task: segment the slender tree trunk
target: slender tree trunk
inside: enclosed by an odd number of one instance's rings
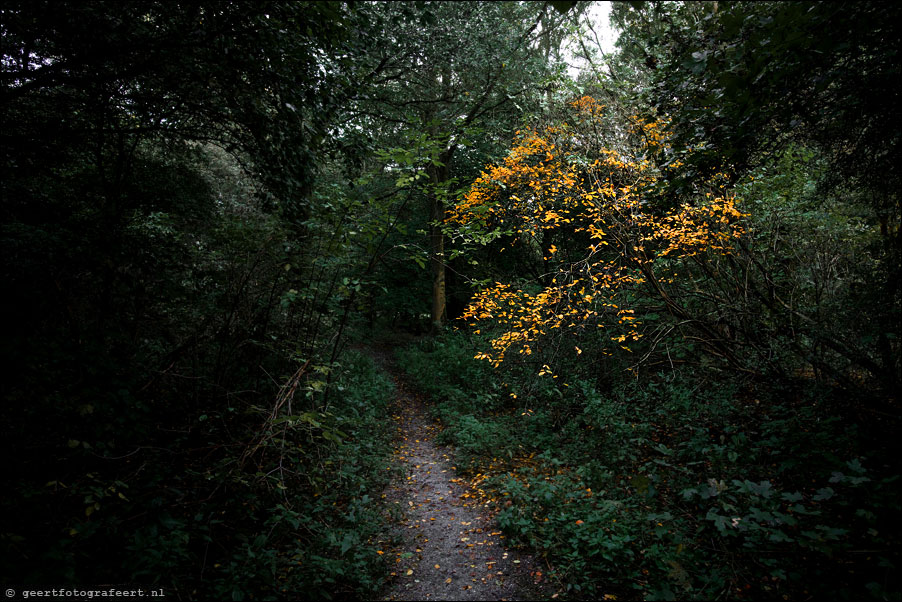
[[[446,312],[445,266],[444,253],[444,237],[441,228],[437,225],[431,227],[430,239],[431,270],[433,279],[431,321],[434,330],[440,330],[444,324]],[[439,200],[432,198],[432,216],[434,221],[441,221],[444,217],[444,208]]]
[[[447,182],[449,178],[448,164],[453,153],[453,149],[448,149],[441,154],[439,159],[442,165],[430,165],[428,171],[432,188],[430,192],[430,210],[432,224],[430,228],[430,263],[433,280],[432,295],[431,324],[434,332],[441,330],[446,320],[446,280],[445,243],[442,227],[445,217],[445,208],[443,196],[440,190]]]

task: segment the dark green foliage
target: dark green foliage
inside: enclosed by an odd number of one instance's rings
[[[823,389],[802,390],[749,382],[742,384],[660,374],[644,383],[621,382],[609,393],[601,396],[589,382],[576,381],[508,402],[509,412],[481,411],[485,381],[473,376],[468,380],[452,380],[431,389],[449,441],[455,441],[472,471],[496,474],[484,484],[502,501],[497,520],[508,536],[548,558],[560,583],[578,597],[612,594],[630,598],[668,599],[796,595],[805,590],[811,596],[845,599],[898,592],[893,569],[898,563],[899,482],[891,449],[873,445],[882,439],[880,426],[870,419],[859,425],[845,409],[842,397]],[[405,363],[412,376],[441,372],[468,349],[466,339],[446,336],[426,350],[406,352]],[[473,448],[476,432],[488,449]],[[505,468],[503,450],[514,452]],[[473,400],[466,409],[460,400]]]
[[[832,151],[833,167],[867,187],[895,186],[885,178],[897,172],[899,125],[894,105],[899,93],[899,68],[896,30],[899,8],[882,2],[820,4],[799,2],[662,3],[640,2],[619,4],[614,17],[625,29],[618,43],[626,55],[651,78],[645,94],[659,112],[672,117],[676,135],[674,149],[705,146],[690,157],[695,169],[682,172],[685,183],[717,171],[741,172],[755,162],[759,153],[772,151],[793,140],[816,140]]]
[[[3,380],[0,425],[11,494],[3,498],[3,578],[21,583],[158,583],[179,598],[374,595],[385,570],[369,542],[383,528],[378,499],[386,478],[388,382],[367,361],[346,351],[348,340],[364,338],[383,323],[410,330],[428,328],[429,256],[423,237],[436,217],[423,209],[430,199],[444,201],[480,167],[515,123],[537,87],[523,75],[547,72],[529,37],[546,6],[506,4],[268,2],[251,6],[210,2],[176,6],[158,2],[10,2],[1,8],[2,66],[0,248],[4,257],[3,342],[0,360],[12,378]],[[441,156],[453,137],[461,165],[445,166]]]
[[[48,175],[47,158],[62,158],[71,149],[96,163],[96,176],[105,184],[104,195],[116,197],[128,174],[136,141],[154,136],[216,142],[232,150],[241,150],[251,157],[266,184],[284,203],[302,198],[312,185],[313,154],[329,124],[322,113],[332,110],[336,99],[323,90],[341,91],[341,83],[321,73],[316,53],[336,50],[346,38],[351,18],[337,3],[274,3],[249,7],[200,3],[177,10],[164,3],[85,3],[23,2],[5,4],[3,11],[3,81],[4,85],[3,142],[18,151],[7,159],[18,174],[34,168]],[[304,211],[302,207],[285,206],[286,210]],[[297,33],[293,36],[282,35],[289,28]],[[14,187],[10,196],[20,196]]]
[[[465,336],[450,333],[422,344],[422,350],[410,349],[398,352],[400,365],[414,380],[417,387],[437,402],[434,413],[449,428],[440,435],[443,442],[454,444],[460,455],[460,464],[474,466],[479,462],[497,456],[511,457],[522,446],[512,423],[499,416],[497,421],[485,421],[486,416],[495,415],[506,406],[504,387],[498,383],[496,376],[487,365],[471,360],[476,347]]]
[[[757,268],[742,275],[760,279],[750,291],[778,328],[794,334],[780,344],[815,364],[816,372],[842,365],[865,371],[891,396],[897,397],[902,375],[898,349],[902,282],[900,250],[899,131],[900,62],[898,58],[898,6],[880,2],[844,3],[769,2],[687,3],[638,2],[617,4],[613,19],[625,29],[618,43],[624,52],[618,59],[624,78],[642,85],[642,110],[667,119],[673,131],[672,146],[662,150],[658,159],[664,165],[683,164],[661,188],[656,203],[676,204],[714,175],[737,185],[736,193],[746,200],[757,233],[741,258]],[[790,251],[756,244],[766,238],[792,245],[811,240],[804,267],[795,272]],[[803,306],[785,301],[786,293],[806,286],[814,295]],[[776,255],[787,265],[777,267],[770,262]],[[786,325],[797,320],[804,323],[800,330]],[[840,335],[836,326],[855,326]],[[779,214],[779,219],[763,223],[759,220]],[[753,343],[761,349],[770,345],[760,340]],[[742,325],[734,321],[732,331],[742,331]]]
[[[384,484],[388,434],[383,418],[392,388],[367,360],[333,357],[323,343],[334,337],[345,298],[340,278],[320,262],[341,262],[329,215],[312,195],[314,154],[331,122],[325,118],[334,99],[321,90],[341,87],[320,71],[318,54],[341,44],[352,16],[340,5],[286,3],[252,7],[198,4],[180,11],[159,3],[37,3],[5,4],[3,9],[2,228],[4,295],[2,363],[13,378],[3,379],[0,414],[8,492],[3,498],[2,565],[5,582],[27,584],[154,583],[179,597],[274,598],[282,590],[317,597],[374,592],[383,573],[368,542],[381,528],[377,493]]]
[[[117,433],[130,435],[132,443],[104,440],[112,435],[91,432],[87,419],[73,424],[73,434],[84,438],[56,443],[52,465],[38,465],[33,457],[12,480],[22,498],[5,498],[3,512],[20,518],[4,531],[4,579],[21,583],[97,583],[125,578],[138,583],[157,584],[186,597],[271,598],[278,592],[304,592],[305,597],[328,598],[336,592],[365,595],[381,586],[382,570],[372,539],[382,532],[382,517],[378,493],[388,480],[387,464],[391,433],[383,419],[393,388],[367,358],[351,355],[334,380],[338,392],[327,412],[296,412],[272,420],[269,412],[232,397],[226,404],[181,416],[178,431],[168,434],[145,432],[144,424],[160,427],[160,411],[120,408],[119,413],[134,423],[119,421]],[[109,549],[118,550],[115,564],[103,562]],[[17,505],[23,497],[30,504],[26,513]],[[96,422],[99,411],[92,410],[89,417]],[[307,405],[300,394],[293,403]]]
[[[447,315],[460,315],[476,283],[502,279],[534,292],[547,278],[542,246],[552,243],[576,262],[587,241],[546,238],[499,254],[497,233],[453,231],[443,214],[488,163],[503,157],[516,130],[528,123],[561,124],[555,107],[593,90],[607,106],[602,140],[628,146],[631,115],[665,119],[674,135],[650,160],[665,171],[660,186],[645,192],[642,207],[673,207],[721,185],[741,199],[745,232],[732,254],[658,263],[674,274],[665,304],[654,290],[625,294],[644,335],[625,352],[603,330],[562,343],[552,337],[498,371],[472,358],[488,344],[479,333],[448,332],[400,354],[402,364],[433,405],[464,472],[491,476],[479,486],[498,498],[498,521],[511,539],[544,555],[570,596],[669,599],[899,596],[898,392],[901,376],[898,8],[892,3],[617,3],[621,53],[573,83],[564,76],[560,51],[566,24],[583,11],[572,3],[332,2],[197,3],[7,1],[1,10],[0,251],[3,258],[0,437],[7,477],[0,507],[0,575],[10,584],[152,583],[178,599],[372,598],[389,568],[375,547],[386,525],[381,493],[389,478],[391,383],[364,354],[348,351],[349,340],[364,344],[381,328],[420,333],[434,327],[428,303],[439,264],[446,268]]]

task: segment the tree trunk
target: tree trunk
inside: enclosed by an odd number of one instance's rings
[[[445,265],[444,256],[444,237],[440,227],[434,224],[431,229],[430,238],[431,268],[433,278],[431,322],[433,330],[438,331],[443,327],[446,315]],[[432,198],[432,215],[434,221],[444,220],[444,208],[439,200]]]
[[[448,149],[440,155],[439,160],[443,165],[429,165],[428,171],[432,187],[430,193],[430,210],[432,223],[430,227],[430,266],[433,279],[432,296],[431,325],[433,332],[441,331],[446,319],[445,252],[445,243],[442,227],[445,217],[445,207],[441,188],[447,184],[449,170],[447,166],[454,149]]]

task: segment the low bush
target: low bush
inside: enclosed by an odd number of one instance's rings
[[[138,583],[163,587],[170,594],[182,598],[275,599],[301,594],[305,599],[330,599],[337,595],[372,596],[380,587],[386,570],[375,543],[384,527],[383,508],[378,494],[388,482],[392,432],[385,416],[394,391],[391,381],[365,356],[349,353],[333,371],[332,393],[327,404],[314,377],[298,380],[291,411],[237,404],[186,417],[188,428],[160,435],[133,429],[136,451],[116,457],[108,456],[102,439],[69,440],[67,462],[56,469],[67,473],[47,483],[22,476],[14,484],[29,502],[29,513],[2,534],[4,579],[9,583]],[[19,500],[3,498],[3,512],[8,516]]]
[[[489,368],[466,358],[470,346],[463,335],[451,334],[424,348],[406,350],[403,363],[413,378],[432,394],[436,413],[444,422],[446,439],[458,446],[458,453],[486,496],[496,502],[498,523],[511,540],[548,559],[561,586],[574,597],[616,596],[633,599],[682,599],[787,597],[898,598],[899,585],[894,575],[899,561],[898,521],[900,484],[885,433],[877,432],[880,424],[857,421],[850,404],[835,391],[773,382],[719,382],[710,375],[690,377],[661,374],[647,382],[627,381],[602,393],[588,381],[533,383],[508,370],[494,375],[509,380],[506,391],[531,391],[526,395],[501,395],[491,385]],[[490,392],[499,400],[496,404],[478,402]],[[456,378],[456,369],[468,372],[469,378]]]

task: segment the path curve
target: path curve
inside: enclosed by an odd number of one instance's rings
[[[452,450],[436,443],[435,438],[441,427],[428,416],[423,399],[407,385],[389,350],[372,350],[374,358],[396,383],[397,405],[392,409],[398,432],[394,460],[404,465],[404,475],[386,491],[386,501],[398,509],[401,519],[395,528],[394,542],[402,542],[384,553],[394,555],[390,581],[380,599],[385,600],[538,600],[552,598],[550,586],[544,582],[543,570],[531,556],[514,549],[505,549],[505,538],[494,523],[490,511],[471,493],[465,480],[459,478],[452,460]]]

